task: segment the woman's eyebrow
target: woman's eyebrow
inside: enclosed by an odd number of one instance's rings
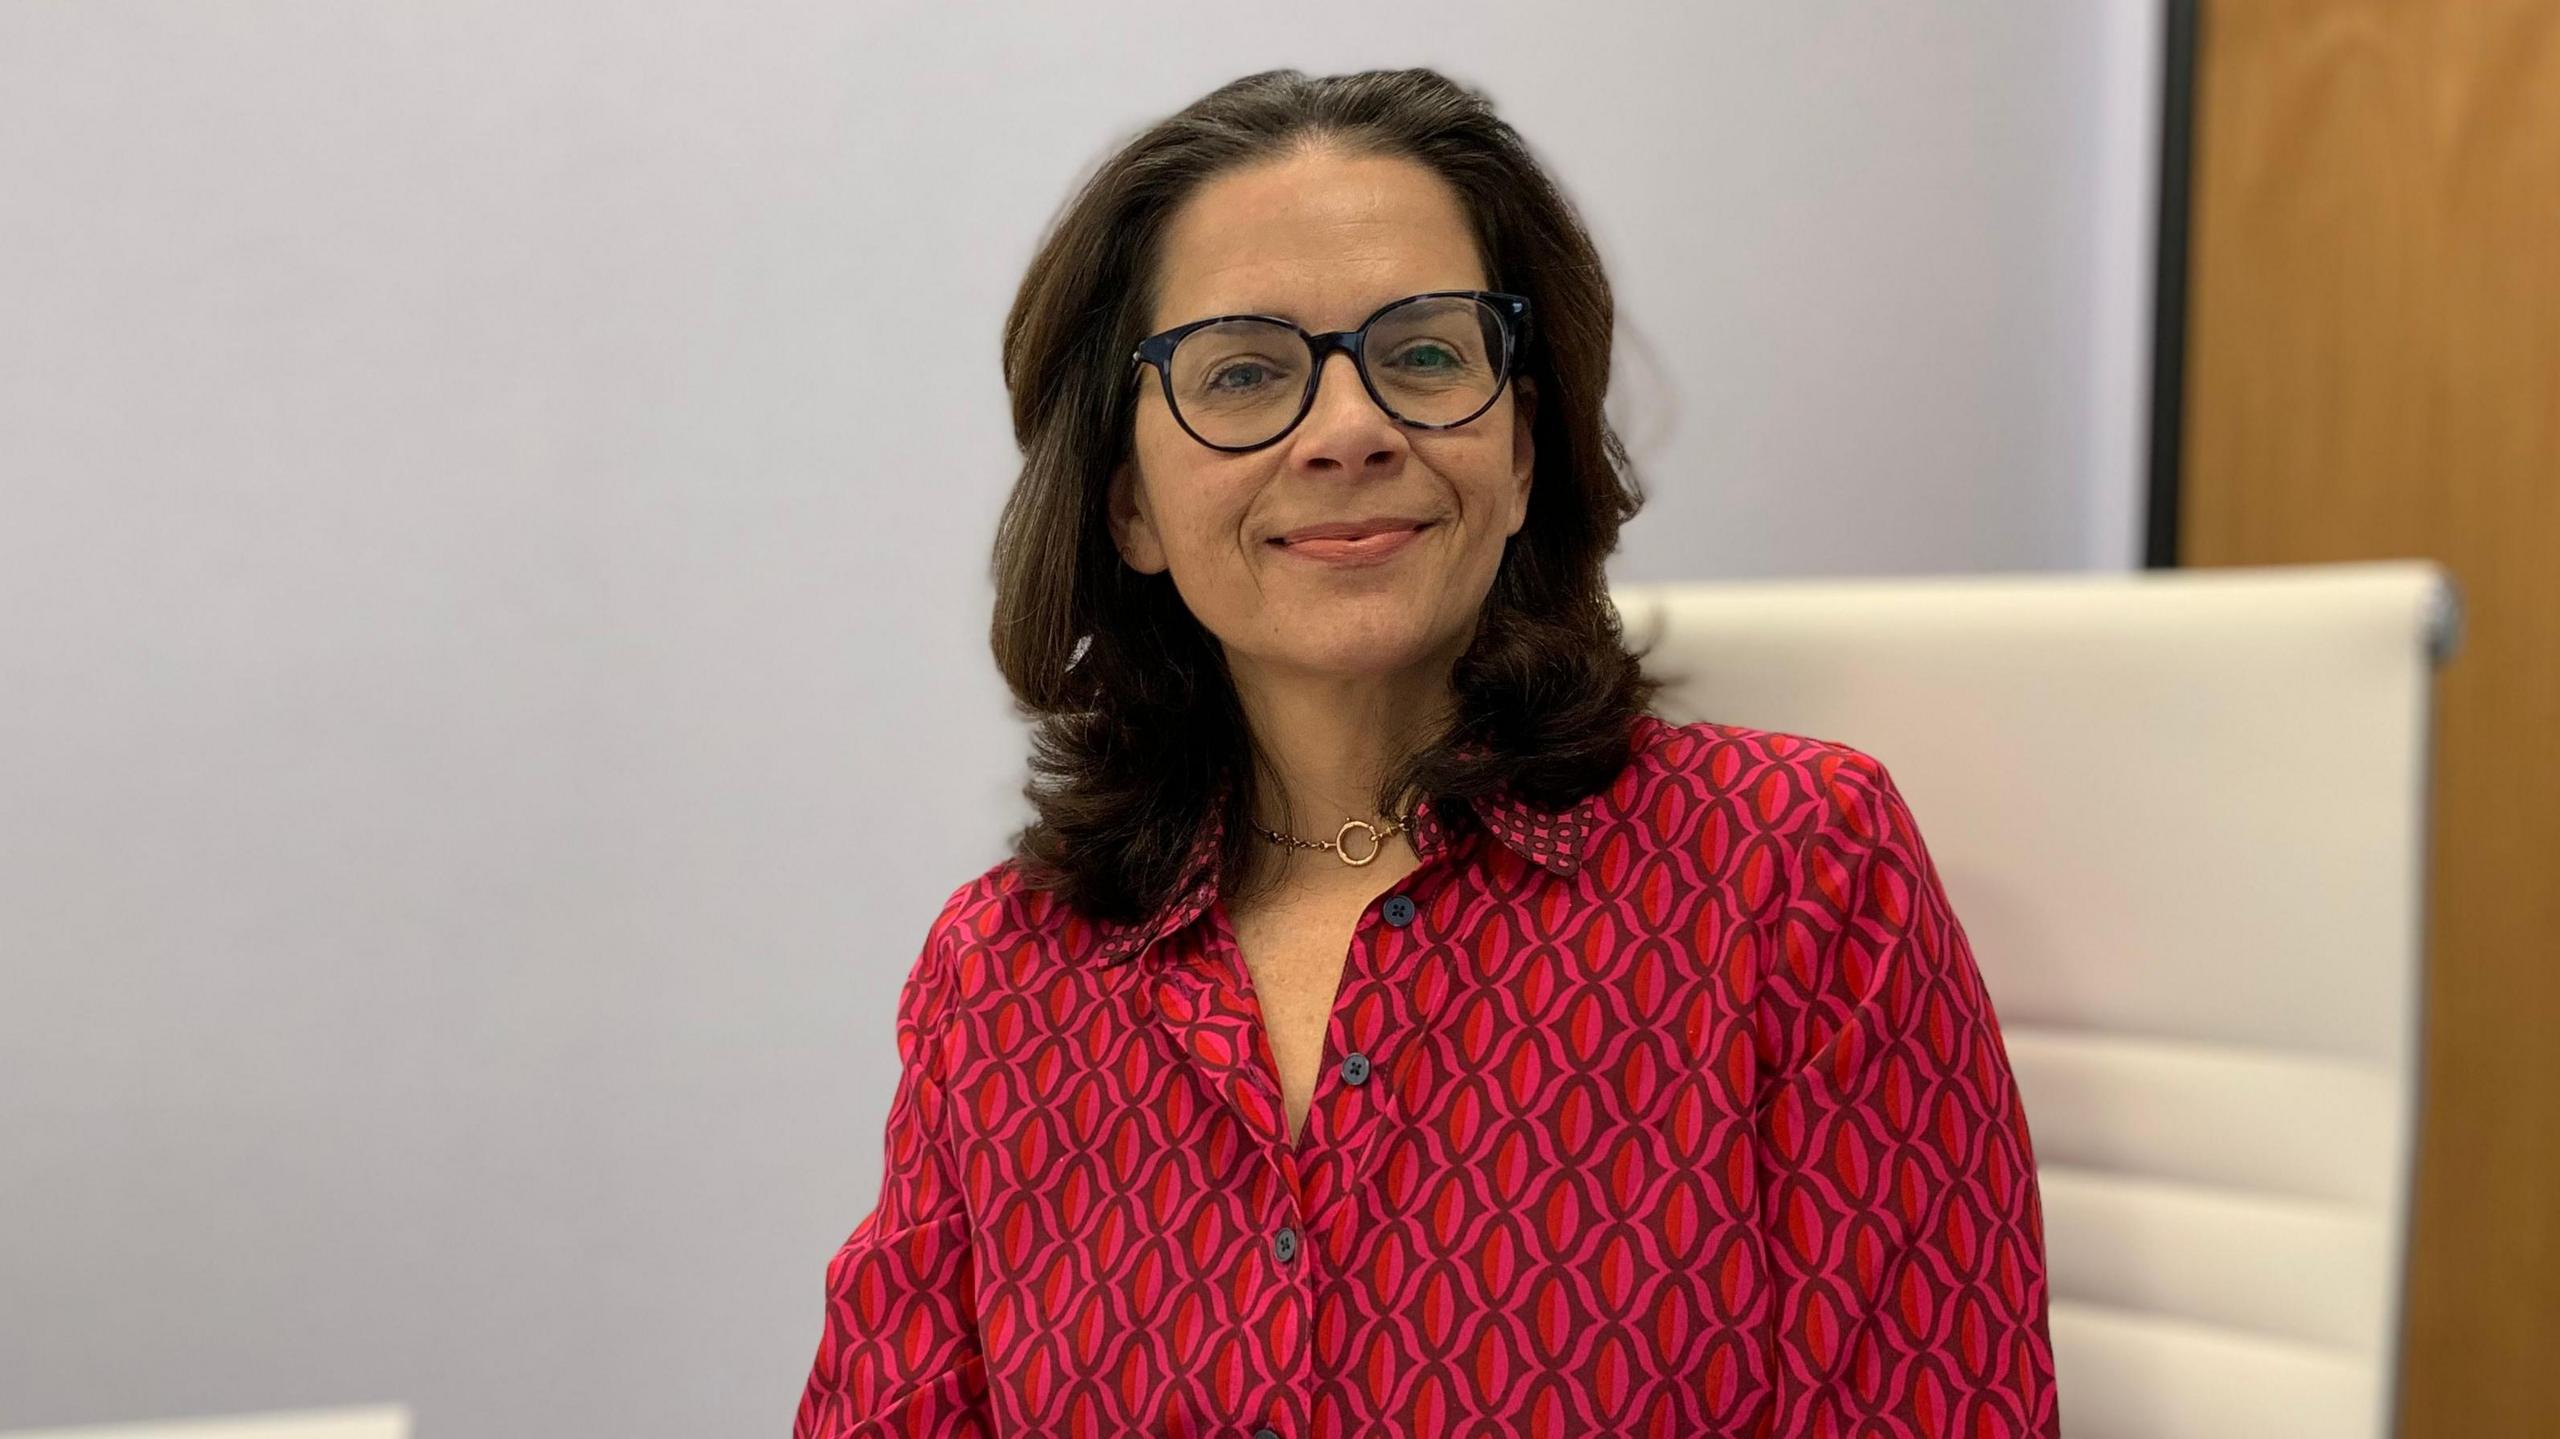
[[[1306,312],[1294,305],[1265,303],[1261,304],[1242,304],[1224,308],[1206,309],[1199,312],[1204,315],[1231,314],[1250,314],[1286,320],[1303,328],[1313,329],[1306,319]],[[1346,312],[1354,315],[1347,325],[1355,325],[1378,309],[1413,292],[1399,291],[1394,295],[1374,299],[1358,308],[1345,307]]]
[[[1239,304],[1195,309],[1187,319],[1172,322],[1178,324],[1211,317],[1253,315],[1283,320],[1311,333],[1322,332],[1302,318],[1302,312],[1285,305]],[[1374,298],[1339,328],[1346,331],[1354,329],[1388,305],[1417,294],[1431,293],[1436,290],[1468,288],[1455,285],[1442,285],[1413,290],[1399,290],[1382,298]]]
[[[1303,324],[1296,311],[1289,307],[1283,306],[1244,304],[1236,304],[1201,308],[1195,313],[1200,317],[1227,315],[1255,315],[1286,320],[1294,324]]]

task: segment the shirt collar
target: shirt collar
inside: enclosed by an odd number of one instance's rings
[[[1103,937],[1094,954],[1094,962],[1106,966],[1131,961],[1156,941],[1180,930],[1206,911],[1216,899],[1224,807],[1222,794],[1208,809],[1208,819],[1187,854],[1178,879],[1162,902],[1140,920],[1099,924]],[[1485,831],[1532,862],[1561,877],[1577,873],[1582,861],[1584,844],[1591,831],[1596,794],[1559,809],[1547,809],[1514,796],[1506,787],[1465,806]],[[1418,858],[1426,863],[1442,854],[1461,837],[1459,829],[1426,798],[1416,805],[1408,836]]]

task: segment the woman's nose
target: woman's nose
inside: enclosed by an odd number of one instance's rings
[[[1350,353],[1337,351],[1325,358],[1312,408],[1300,426],[1300,447],[1308,458],[1329,459],[1351,467],[1370,461],[1396,448],[1400,426],[1370,397]]]

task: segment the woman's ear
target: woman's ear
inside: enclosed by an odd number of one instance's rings
[[[1138,572],[1148,574],[1160,573],[1169,568],[1158,536],[1142,502],[1135,460],[1133,456],[1124,459],[1114,468],[1108,485],[1106,501],[1107,517],[1114,543],[1125,563]]]

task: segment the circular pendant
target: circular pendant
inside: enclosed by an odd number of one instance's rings
[[[1338,832],[1335,844],[1339,856],[1344,863],[1355,866],[1365,865],[1373,861],[1381,850],[1383,842],[1375,827],[1368,822],[1352,819],[1346,821]],[[1369,836],[1366,852],[1357,858],[1353,857],[1348,847],[1349,836],[1355,828],[1365,832]]]

